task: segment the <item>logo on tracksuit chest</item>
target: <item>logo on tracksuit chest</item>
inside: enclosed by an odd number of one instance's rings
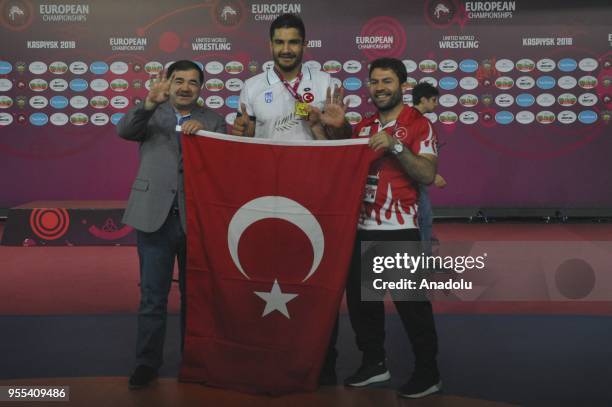
[[[273,99],[273,93],[272,91],[268,91],[264,93],[265,102],[268,103],[272,103]]]

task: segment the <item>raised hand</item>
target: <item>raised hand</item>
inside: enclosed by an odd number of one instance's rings
[[[344,91],[341,87],[334,86],[333,93],[331,88],[328,87],[326,94],[326,99],[323,111],[320,115],[320,121],[327,126],[337,128],[342,128],[346,125],[345,115],[347,107],[343,101],[344,95]]]
[[[148,110],[154,109],[158,105],[165,102],[169,99],[169,94],[171,78],[168,80],[162,72],[161,78],[158,76],[153,76],[150,81],[150,89],[148,94],[145,100],[145,109]]]
[[[250,119],[247,113],[246,107],[244,103],[241,103],[240,108],[240,115],[238,115],[234,121],[232,130],[232,134],[236,136],[243,136],[248,135],[248,128],[250,123]]]

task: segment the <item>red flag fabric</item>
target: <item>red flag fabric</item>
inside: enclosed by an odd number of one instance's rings
[[[201,136],[183,136],[183,149],[187,219],[187,324],[180,380],[203,382],[213,386],[254,393],[278,394],[316,389],[318,378],[345,284],[368,167],[375,156],[364,140],[281,142],[200,132]]]

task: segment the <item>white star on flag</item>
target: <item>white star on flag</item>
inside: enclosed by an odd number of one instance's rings
[[[266,302],[266,305],[262,315],[262,317],[276,310],[283,314],[286,317],[290,320],[290,316],[286,304],[293,299],[299,295],[297,294],[287,294],[282,292],[278,283],[276,279],[270,292],[254,292],[255,294]]]

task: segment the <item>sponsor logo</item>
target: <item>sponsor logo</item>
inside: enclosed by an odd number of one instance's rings
[[[89,103],[91,107],[92,107],[96,109],[102,109],[106,108],[109,104],[109,99],[104,96],[93,96],[95,97],[91,98]]]
[[[55,113],[50,116],[50,121],[53,125],[58,126],[63,126],[67,124],[69,120],[68,116],[66,114],[62,113]]]
[[[478,86],[478,81],[476,78],[472,77],[465,77],[460,80],[459,84],[462,89],[468,90],[472,90],[477,88]]]
[[[498,106],[503,107],[507,107],[511,106],[514,102],[514,98],[512,95],[508,94],[500,94],[495,97],[495,102]]]
[[[573,88],[577,85],[577,81],[574,77],[570,76],[564,76],[560,78],[559,78],[557,83],[560,88],[563,89],[568,90]]]
[[[523,107],[527,107],[531,106],[535,103],[535,99],[533,95],[525,93],[521,94],[519,94],[516,98],[516,102],[518,106]]]
[[[479,48],[480,41],[476,39],[474,35],[444,35],[438,43],[440,49],[475,49]]]
[[[504,76],[497,78],[495,81],[495,85],[498,89],[503,90],[507,90],[513,87],[514,85],[514,81],[511,77]]]
[[[222,97],[215,95],[206,98],[205,102],[206,106],[212,109],[217,109],[223,107],[224,101]]]
[[[88,82],[83,79],[77,78],[79,79],[74,79],[70,81],[69,86],[72,91],[76,92],[80,92],[85,91],[88,87]]]
[[[147,38],[139,37],[109,37],[109,45],[112,51],[145,51],[147,44]]]
[[[348,77],[350,78],[346,78],[343,82],[343,87],[347,90],[351,91],[355,91],[361,88],[362,86],[362,81],[359,79],[355,77]]]
[[[362,121],[362,117],[360,113],[352,111],[345,114],[345,117],[349,123],[350,124],[354,126],[355,125],[356,125]]]
[[[78,75],[86,73],[88,70],[88,65],[83,62],[79,61],[75,61],[70,64],[69,69],[71,73]]]
[[[129,101],[126,97],[122,96],[116,96],[111,99],[110,103],[113,108],[118,109],[122,109],[128,106],[129,105]]]
[[[70,106],[71,106],[76,109],[81,109],[86,107],[89,103],[88,99],[82,96],[75,96],[70,99]]]
[[[16,69],[19,74],[23,74],[26,70],[26,66],[25,62],[23,62],[19,61],[15,63],[15,65]]]
[[[38,61],[30,63],[29,67],[29,71],[33,74],[39,75],[44,73],[46,72],[48,68],[46,64],[43,62]]]
[[[609,122],[612,118],[612,113],[609,111],[604,111],[602,112],[601,113],[601,118],[607,125]]]
[[[44,108],[48,106],[49,102],[45,97],[38,95],[37,95],[30,98],[29,103],[31,107],[36,109],[40,109]]]
[[[455,89],[458,85],[458,82],[456,78],[452,77],[444,77],[440,79],[439,83],[439,87],[442,89],[447,90],[451,90]]]
[[[577,100],[576,96],[570,93],[565,93],[558,96],[557,101],[561,106],[567,107],[572,106],[576,104]]]
[[[500,124],[505,125],[509,124],[514,120],[514,116],[511,112],[507,111],[500,111],[495,114],[495,121]]]
[[[407,93],[402,95],[402,100],[403,104],[410,106],[413,106],[413,98],[411,94]],[[369,98],[368,103],[371,103],[371,99],[370,100]]]
[[[12,70],[12,66],[9,62],[5,61],[0,61],[0,75],[5,75],[9,74]]]
[[[596,122],[598,117],[596,112],[590,110],[586,110],[579,113],[578,118],[579,121],[584,124],[592,124]]]
[[[563,58],[558,62],[557,66],[560,71],[565,72],[570,72],[574,71],[577,67],[577,63],[574,59],[570,58]]]
[[[541,76],[537,79],[536,84],[540,89],[547,90],[554,88],[556,82],[554,78],[550,76]]]
[[[142,71],[142,65],[139,63],[133,63],[132,66],[132,71],[135,73],[140,73],[138,72]],[[112,121],[112,116],[111,119]]]
[[[586,90],[595,88],[597,86],[598,82],[597,78],[596,78],[592,76],[583,76],[578,80],[578,84],[581,88],[586,89]]]
[[[2,112],[1,114],[0,112],[0,126],[7,126],[13,123],[13,116],[10,114]]]
[[[444,124],[450,125],[456,123],[458,120],[458,115],[454,112],[450,111],[446,111],[441,113],[438,117],[439,121]]]
[[[551,59],[547,58],[543,58],[538,61],[536,65],[537,69],[541,71],[542,72],[550,72],[554,70],[556,66],[555,62]]]
[[[160,62],[156,61],[151,61],[147,63],[146,63],[144,67],[145,72],[149,75],[158,75],[163,71],[164,67]]]
[[[208,80],[205,82],[205,88],[209,91],[213,92],[217,92],[223,90],[224,88],[224,82],[221,80],[217,78],[213,78]]]
[[[24,96],[18,96],[14,99],[16,99],[16,103],[18,108],[22,109],[25,108],[28,102],[28,98]]]
[[[4,92],[10,90],[13,86],[12,82],[9,80],[4,78],[0,78],[0,92]]]
[[[257,72],[258,64],[256,61],[250,61],[248,65],[248,69],[250,73],[254,74]]]
[[[244,66],[241,62],[237,61],[229,61],[225,66],[225,72],[229,73],[230,74],[238,74],[244,71]]]
[[[128,67],[127,63],[120,61],[116,61],[110,64],[110,70],[113,74],[120,75],[124,74],[128,72]]]
[[[438,85],[438,81],[435,78],[431,77],[424,77],[419,80],[419,83],[427,82],[428,83],[435,87],[439,86]]]
[[[106,80],[102,79],[96,79],[92,81],[91,81],[90,85],[91,89],[97,92],[101,92],[105,91],[109,88],[109,84]]]
[[[108,115],[104,113],[99,112],[94,114],[93,114],[90,119],[93,124],[97,126],[102,126],[108,124],[110,119],[109,119]]]
[[[587,72],[591,72],[597,69],[598,65],[598,61],[592,58],[584,58],[578,63],[578,67],[583,71]]]
[[[501,59],[496,62],[495,66],[498,72],[506,73],[512,71],[514,67],[514,63],[511,60],[507,59]]]
[[[476,123],[478,120],[478,116],[475,112],[469,111],[463,111],[459,116],[459,120],[463,123],[469,125]]]
[[[516,69],[521,72],[526,73],[530,72],[534,70],[536,66],[535,62],[530,59],[524,58],[519,60],[518,60],[515,65]]]
[[[232,109],[238,109],[240,102],[239,96],[235,95],[233,95],[226,98],[225,101],[226,106],[227,106]]]
[[[312,60],[310,60],[306,62],[305,61],[304,66],[307,68],[314,71],[318,71],[321,70],[322,66],[321,65],[318,61]]]
[[[241,79],[235,78],[230,78],[232,79],[228,79],[225,83],[225,87],[230,91],[234,91],[233,92],[239,91],[244,87],[244,83]]]
[[[96,61],[90,64],[90,72],[97,75],[101,75],[107,73],[109,69],[109,67],[105,62],[101,61]]]
[[[355,60],[347,60],[343,65],[343,67],[344,71],[350,74],[354,74],[360,72],[362,68],[362,64],[359,61]]]
[[[415,71],[417,69],[417,65],[415,61],[408,59],[406,59],[402,61],[407,71],[407,73],[411,73]]]
[[[532,112],[528,111],[521,111],[516,114],[516,121],[521,124],[528,124],[532,123],[535,119],[535,115]]]
[[[333,74],[337,73],[341,71],[343,66],[339,61],[333,60],[329,60],[324,63],[322,68],[324,72],[326,72],[330,74]]]
[[[86,125],[89,121],[89,119],[87,115],[83,113],[79,112],[75,113],[70,116],[70,123],[76,126],[81,126]]]
[[[532,77],[526,76],[522,76],[516,79],[516,86],[520,89],[525,90],[533,88],[535,85],[535,81]]]
[[[117,124],[125,114],[123,113],[116,113],[111,116],[111,123],[115,125],[117,125]]]
[[[412,90],[418,83],[416,79],[411,77],[408,77],[406,81],[405,88],[407,90]]]
[[[6,109],[12,107],[13,103],[13,99],[7,96],[1,95],[0,96],[0,109]]]
[[[348,95],[343,98],[343,102],[347,108],[354,108],[359,107],[362,103],[362,98],[356,95]]]
[[[50,64],[48,68],[49,72],[56,75],[60,75],[66,73],[68,70],[68,65],[65,63],[61,61],[55,61]]]
[[[48,84],[44,79],[36,78],[29,82],[29,87],[32,91],[37,92],[41,92],[45,91],[48,87]]]
[[[579,96],[578,99],[579,104],[588,107],[593,106],[598,103],[598,98],[595,94],[591,93],[584,93]]]
[[[422,116],[425,116],[432,124],[437,122],[438,121],[438,117],[436,113],[432,112],[428,113],[426,113]]]
[[[432,73],[436,71],[437,69],[437,64],[435,61],[431,60],[424,60],[419,63],[419,70],[425,73]]]
[[[472,59],[464,59],[466,60],[462,60],[459,64],[459,69],[463,72],[467,73],[471,73],[475,72],[478,68],[478,62]]]
[[[459,103],[464,107],[469,108],[473,107],[477,105],[479,101],[477,96],[472,94],[463,94],[459,99]]]
[[[559,113],[558,112],[557,119],[558,121],[563,124],[570,124],[575,122],[577,118],[577,116],[574,112],[565,110]]]
[[[46,114],[42,113],[33,113],[29,118],[30,123],[35,126],[43,126],[47,124],[49,120],[48,116]]]
[[[118,78],[111,81],[110,86],[113,91],[118,92],[123,92],[127,90],[129,86],[128,82],[126,80],[119,78]]]
[[[68,82],[63,79],[58,78],[51,80],[49,84],[50,89],[56,92],[60,92],[64,91],[69,88],[68,87]]]
[[[451,107],[455,106],[458,102],[458,98],[454,95],[450,94],[444,94],[439,97],[438,101],[441,106],[446,107]]]
[[[237,112],[233,112],[228,114],[225,116],[225,121],[228,125],[233,126],[236,118],[237,116]]]
[[[536,116],[536,121],[541,124],[550,124],[554,122],[556,118],[554,113],[549,111],[540,111]]]
[[[551,94],[547,93],[543,93],[543,94],[538,95],[536,99],[536,102],[539,106],[546,107],[552,106],[555,102],[556,101],[555,97]]]
[[[456,61],[449,59],[444,59],[446,60],[441,61],[438,66],[439,70],[445,73],[450,73],[455,72],[458,68],[458,64]]]

